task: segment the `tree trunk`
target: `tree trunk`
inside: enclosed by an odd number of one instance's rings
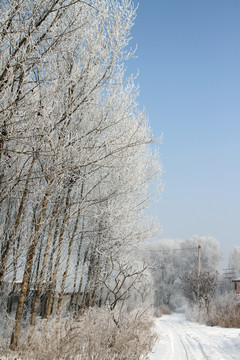
[[[80,241],[78,246],[77,259],[75,267],[74,283],[73,288],[73,295],[72,293],[69,305],[69,310],[70,312],[73,304],[73,299],[75,295],[76,291],[77,283],[78,270],[80,262],[81,254],[82,245],[84,234],[84,217],[83,220],[81,234]]]
[[[20,329],[21,322],[23,311],[24,303],[26,298],[28,287],[29,279],[31,271],[34,256],[37,244],[37,242],[40,230],[43,223],[44,216],[46,212],[47,204],[48,204],[49,196],[51,181],[48,184],[46,192],[44,198],[40,218],[36,227],[34,237],[28,251],[26,263],[23,278],[20,295],[19,298],[18,303],[15,320],[15,324],[11,339],[10,348],[13,350],[15,350],[17,346]]]
[[[79,286],[78,291],[76,298],[75,306],[74,317],[76,317],[78,313],[79,309],[78,303],[79,301],[79,299],[81,292],[83,282],[84,272],[84,268],[87,258],[90,247],[90,245],[88,245],[87,250],[86,248],[83,260],[81,274]]]
[[[43,284],[48,256],[48,254],[51,242],[52,236],[52,231],[55,219],[56,214],[57,212],[58,200],[56,199],[54,207],[52,212],[52,216],[50,221],[49,228],[48,237],[45,249],[43,261],[40,275],[35,299],[33,304],[31,317],[30,324],[30,325],[34,325],[36,316],[38,303],[40,298]]]
[[[33,157],[32,161],[27,177],[24,190],[19,207],[13,230],[8,239],[4,249],[2,253],[1,259],[0,276],[0,292],[5,271],[6,264],[9,250],[15,235],[17,229],[19,225],[24,203],[28,194],[28,187],[32,172],[33,167],[35,160]]]
[[[68,271],[69,267],[71,254],[72,250],[73,241],[77,230],[80,217],[80,204],[79,206],[77,216],[75,223],[74,229],[71,237],[69,242],[68,251],[67,260],[64,272],[62,279],[61,287],[61,291],[58,300],[57,309],[57,313],[59,316],[61,307],[64,294],[65,285]]]
[[[68,186],[68,191],[66,197],[65,209],[64,216],[63,220],[59,237],[58,246],[57,256],[54,268],[53,278],[52,279],[49,290],[49,294],[46,312],[46,317],[47,321],[49,319],[53,303],[54,295],[55,287],[56,289],[57,276],[60,263],[62,246],[65,227],[68,218],[68,214],[70,197],[72,186]]]

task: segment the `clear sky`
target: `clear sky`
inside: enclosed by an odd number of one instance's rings
[[[226,266],[228,256],[234,246],[240,246],[240,0],[140,0],[134,27],[133,28],[131,45],[138,44],[137,58],[128,63],[129,71],[136,73],[137,68],[140,72],[137,82],[140,86],[139,105],[145,106],[153,133],[157,137],[163,133],[163,141],[159,151],[164,168],[163,181],[166,186],[159,203],[153,210],[159,221],[162,228],[162,238],[180,238],[185,239],[194,235],[216,237],[220,243]]]

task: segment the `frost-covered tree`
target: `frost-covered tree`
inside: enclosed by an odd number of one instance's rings
[[[222,257],[219,242],[213,237],[208,236],[204,237],[197,236],[193,236],[193,237],[182,242],[181,247],[183,251],[182,255],[182,268],[185,269],[193,268],[198,266],[198,244],[201,248],[200,258],[201,262],[201,269],[204,270],[213,269],[217,270]]]
[[[236,278],[240,278],[240,247],[236,246],[235,246],[232,251],[229,257],[229,261],[228,265],[230,269],[231,268]]]
[[[131,281],[138,282],[142,269],[122,259],[152,234],[152,226],[145,220],[145,210],[153,193],[152,182],[158,180],[161,170],[158,159],[149,146],[153,141],[145,112],[139,110],[136,99],[138,91],[131,77],[126,80],[124,63],[131,55],[128,45],[130,31],[135,15],[135,10],[131,1],[92,0],[88,1],[62,0],[9,1],[1,1],[0,78],[0,158],[1,246],[0,289],[4,280],[12,284],[12,292],[17,279],[21,284],[11,345],[12,349],[16,348],[24,307],[31,316],[31,325],[35,323],[37,312],[48,319],[54,308],[60,316],[65,293],[72,293],[69,308],[75,307],[75,312],[86,307],[106,303],[114,306],[117,301],[127,297],[120,291],[132,288]],[[115,289],[111,286],[114,282],[119,284]],[[112,295],[105,298],[108,290]]]
[[[196,303],[200,304],[203,303],[208,313],[210,303],[214,296],[217,288],[218,282],[218,272],[214,270],[203,270],[198,277],[198,270],[196,269],[191,271],[185,272],[181,277],[181,289],[182,293],[187,300],[193,305]]]
[[[164,304],[172,307],[174,304],[175,282],[179,273],[178,268],[178,259],[179,251],[175,249],[180,249],[180,241],[176,240],[164,240],[149,244],[144,251],[144,259],[148,264],[153,277],[154,283],[154,303],[156,308]]]

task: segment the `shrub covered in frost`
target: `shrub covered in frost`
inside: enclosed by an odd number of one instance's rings
[[[13,355],[23,360],[74,360],[129,360],[146,359],[147,355],[154,345],[156,338],[151,329],[153,323],[150,315],[146,312],[140,310],[129,313],[120,312],[119,310],[111,311],[107,308],[101,309],[90,308],[77,319],[66,318],[58,320],[52,319],[47,322],[46,320],[39,320],[36,326],[27,328],[21,335],[17,352],[11,354],[7,349],[5,353],[6,359],[10,359]]]
[[[188,308],[188,316],[190,320],[197,321],[206,324],[210,326],[217,326],[231,328],[240,328],[240,299],[239,295],[235,295],[234,293],[226,293],[228,294],[220,295],[216,296],[211,303],[207,312],[206,308],[198,304],[195,305]]]

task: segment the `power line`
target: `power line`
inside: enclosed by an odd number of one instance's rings
[[[163,252],[178,251],[193,250],[195,250],[199,248],[197,247],[193,247],[191,248],[184,248],[180,249],[182,248],[174,249],[170,249],[166,250],[168,249],[164,250],[158,249],[154,250],[152,249],[148,249],[148,251],[153,252]]]

